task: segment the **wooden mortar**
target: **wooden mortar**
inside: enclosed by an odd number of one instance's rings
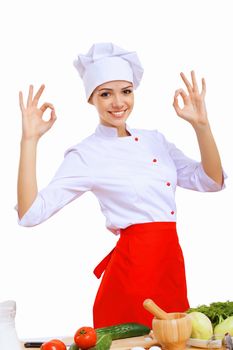
[[[155,316],[152,321],[152,329],[155,337],[164,350],[181,350],[186,349],[186,344],[191,335],[192,329],[192,323],[190,317],[185,313],[167,313],[163,310],[158,307],[151,299],[146,299],[143,304],[144,307]]]

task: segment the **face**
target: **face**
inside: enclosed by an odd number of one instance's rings
[[[112,81],[103,84],[97,87],[94,91],[89,101],[89,102],[95,106],[99,114],[100,122],[104,125],[112,127],[116,127],[118,130],[118,134],[124,136],[124,131],[126,134],[125,123],[129,116],[133,108],[134,102],[133,84],[131,82],[123,81]]]

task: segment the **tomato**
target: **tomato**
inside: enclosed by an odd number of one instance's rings
[[[53,339],[53,340],[43,343],[40,349],[43,350],[66,350],[66,345],[61,341],[57,339]]]
[[[80,327],[76,332],[74,336],[74,341],[76,345],[82,349],[87,349],[96,345],[97,339],[97,335],[95,329],[91,327]]]

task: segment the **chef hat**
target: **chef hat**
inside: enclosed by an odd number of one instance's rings
[[[86,93],[87,100],[88,100],[95,88],[100,85],[109,81],[122,80],[132,82],[135,89],[138,87],[143,74],[143,69],[136,53],[127,51],[111,43],[95,43],[90,49],[87,54],[80,54],[74,62],[74,65],[78,71],[83,81]]]

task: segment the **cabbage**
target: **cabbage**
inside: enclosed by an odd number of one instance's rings
[[[233,316],[230,316],[216,326],[215,326],[214,331],[215,337],[218,339],[220,339],[224,338],[225,333],[229,333],[232,337],[233,335]]]
[[[210,320],[205,314],[200,312],[195,311],[190,313],[189,313],[192,323],[192,329],[191,338],[203,339],[206,340],[210,339],[213,335],[213,328],[212,324]]]

